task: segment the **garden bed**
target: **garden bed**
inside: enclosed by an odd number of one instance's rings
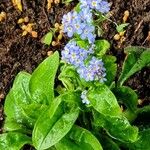
[[[39,63],[46,58],[49,51],[61,51],[66,43],[68,37],[64,37],[60,45],[54,47],[45,45],[41,41],[42,37],[53,27],[56,22],[61,23],[62,16],[69,11],[74,7],[76,3],[72,2],[68,5],[62,4],[53,4],[51,9],[48,12],[46,6],[48,1],[34,0],[22,0],[23,7],[23,11],[21,12],[14,8],[12,4],[9,0],[0,0],[0,12],[2,11],[6,12],[6,19],[2,22],[0,22],[0,113],[1,125],[2,127],[4,115],[2,111],[5,97],[12,85],[14,79],[18,72],[23,70],[30,73],[36,68]],[[103,38],[107,39],[111,44],[110,53],[117,57],[118,73],[120,73],[120,69],[125,58],[124,49],[128,45],[139,46],[150,47],[150,0],[124,0],[126,1],[118,0],[109,0],[111,5],[111,9],[110,13],[111,15],[110,19],[118,24],[121,24],[125,12],[127,9],[130,13],[129,17],[127,21],[129,24],[126,29],[125,40],[121,43],[113,39],[117,32],[115,27],[113,23],[109,21],[105,21],[103,24],[105,31]],[[150,75],[149,77],[150,71],[148,67],[143,69],[138,73],[131,77],[126,84],[128,85],[138,93],[139,97],[142,101],[142,105],[146,105],[150,104]],[[22,31],[21,26],[17,24],[18,18],[29,16],[30,22],[35,23],[34,29],[38,34],[37,39],[29,35],[22,37]]]

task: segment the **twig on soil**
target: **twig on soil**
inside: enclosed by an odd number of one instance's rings
[[[138,25],[134,32],[134,34],[137,32],[143,23],[143,20],[141,20]]]
[[[150,32],[149,30],[148,35],[142,44],[143,46],[147,40],[148,41],[150,42]]]

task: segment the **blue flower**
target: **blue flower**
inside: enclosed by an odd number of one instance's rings
[[[86,25],[82,23],[78,21],[79,22],[74,23],[74,28],[76,33],[80,35],[83,31],[83,29],[85,26]]]
[[[100,6],[99,11],[103,13],[108,13],[110,10],[110,6],[108,2],[104,1],[103,0],[100,4]]]
[[[110,8],[109,3],[107,1],[103,0],[80,0],[81,5],[80,6],[81,9],[85,8],[92,9],[96,10],[102,13],[106,13],[109,12]]]
[[[68,37],[72,37],[74,33],[74,28],[70,25],[68,25],[68,26],[64,28],[64,32],[66,32],[68,36]]]
[[[86,59],[87,59],[89,52],[88,50],[83,49],[79,47],[75,41],[70,41],[64,48],[64,49],[61,53],[62,57],[62,61],[63,59],[66,63],[74,65],[76,68],[80,66],[83,66],[85,58]]]
[[[93,21],[92,15],[92,11],[87,8],[82,9],[78,14],[76,11],[69,12],[68,14],[64,15],[62,20],[63,28],[64,33],[67,33],[68,37],[72,37],[75,33],[76,34],[80,35],[83,40],[88,39],[89,43],[93,43],[95,40],[95,33],[94,35],[95,29],[94,25],[92,25],[92,19]]]
[[[98,10],[99,9],[99,5],[101,1],[99,0],[91,0],[90,5],[91,8],[93,9],[97,9]]]
[[[82,78],[86,81],[98,81],[102,83],[105,81],[106,81],[106,68],[105,70],[104,65],[101,59],[97,59],[97,58],[93,56],[91,60],[89,61],[88,65],[83,64],[83,65],[77,68],[77,71],[80,77],[81,78]]]
[[[72,13],[70,12],[64,15],[62,20],[62,24],[67,24],[71,23],[72,19]]]
[[[93,25],[89,25],[85,26],[85,28],[83,29],[83,33],[81,35],[81,39],[86,40],[84,39],[88,39],[89,43],[94,43],[96,35],[94,34],[95,28]]]
[[[88,82],[89,81],[98,81],[102,83],[106,81],[106,70],[104,66],[104,64],[101,59],[99,59],[94,56],[88,61],[90,62],[86,63],[84,62],[87,61],[88,56],[94,53],[93,49],[95,46],[94,44],[87,50],[79,47],[75,41],[70,41],[65,47],[61,54],[62,54],[62,60],[63,60],[67,63],[73,65],[77,70],[78,75],[79,73],[80,78],[81,78]]]
[[[90,103],[90,102],[87,97],[87,90],[84,90],[81,94],[82,103],[85,104],[89,105]]]
[[[81,10],[79,13],[79,15],[82,21],[85,22],[86,25],[86,21],[88,23],[92,23],[93,18],[91,10],[88,8],[86,7],[82,9]]]
[[[81,2],[80,6],[81,10],[83,8],[90,8],[89,5],[88,0],[80,0],[80,4]]]

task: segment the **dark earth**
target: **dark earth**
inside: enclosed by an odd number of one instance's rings
[[[0,23],[0,119],[1,121],[0,126],[2,126],[3,120],[3,106],[5,97],[12,85],[13,81],[15,77],[18,72],[23,70],[31,73],[38,65],[42,60],[47,57],[47,52],[57,50],[61,51],[66,42],[67,38],[63,38],[60,45],[55,47],[49,46],[44,45],[41,41],[42,37],[53,27],[56,22],[61,23],[62,16],[73,8],[77,2],[76,0],[68,5],[61,4],[53,4],[51,10],[48,12],[46,6],[48,1],[44,0],[22,0],[23,7],[23,11],[21,12],[14,8],[10,0],[0,0],[0,12],[5,11],[7,15],[6,19]],[[110,52],[117,57],[118,69],[119,73],[125,56],[123,49],[127,46],[131,45],[135,46],[139,46],[150,47],[150,0],[109,0],[111,7],[111,15],[110,19],[118,24],[122,24],[122,19],[124,15],[124,11],[128,10],[130,13],[129,17],[127,21],[129,24],[126,30],[125,37],[125,41],[121,44],[114,40],[114,36],[117,32],[113,23],[107,20],[103,25],[105,29],[105,32],[102,38],[106,39],[111,42],[111,47]],[[135,90],[136,90],[139,96],[143,103],[142,105],[148,105],[150,102],[150,68],[144,68],[138,73],[131,77],[126,84]],[[34,30],[38,32],[38,37],[34,38],[29,35],[22,37],[22,30],[17,23],[18,18],[29,16],[30,22],[35,23]]]

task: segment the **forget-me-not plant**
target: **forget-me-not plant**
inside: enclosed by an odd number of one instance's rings
[[[74,10],[64,15],[62,21],[64,34],[65,33],[70,37],[74,37],[72,36],[79,38],[84,41],[88,41],[89,44],[86,49],[82,48],[77,44],[76,39],[70,41],[64,48],[64,49],[61,54],[62,54],[62,60],[69,64],[73,65],[75,68],[81,79],[83,79],[88,82],[97,81],[101,83],[105,82],[106,80],[106,70],[102,61],[102,59],[97,58],[94,54],[95,42],[96,36],[95,32],[95,28],[93,16],[93,12],[96,11],[103,13],[107,13],[109,11],[110,7],[109,8],[109,3],[103,0],[80,0],[80,6],[79,4],[80,11],[78,11]],[[82,92],[81,97],[83,103],[88,104],[90,103],[87,98],[86,95],[87,91],[86,90]]]

